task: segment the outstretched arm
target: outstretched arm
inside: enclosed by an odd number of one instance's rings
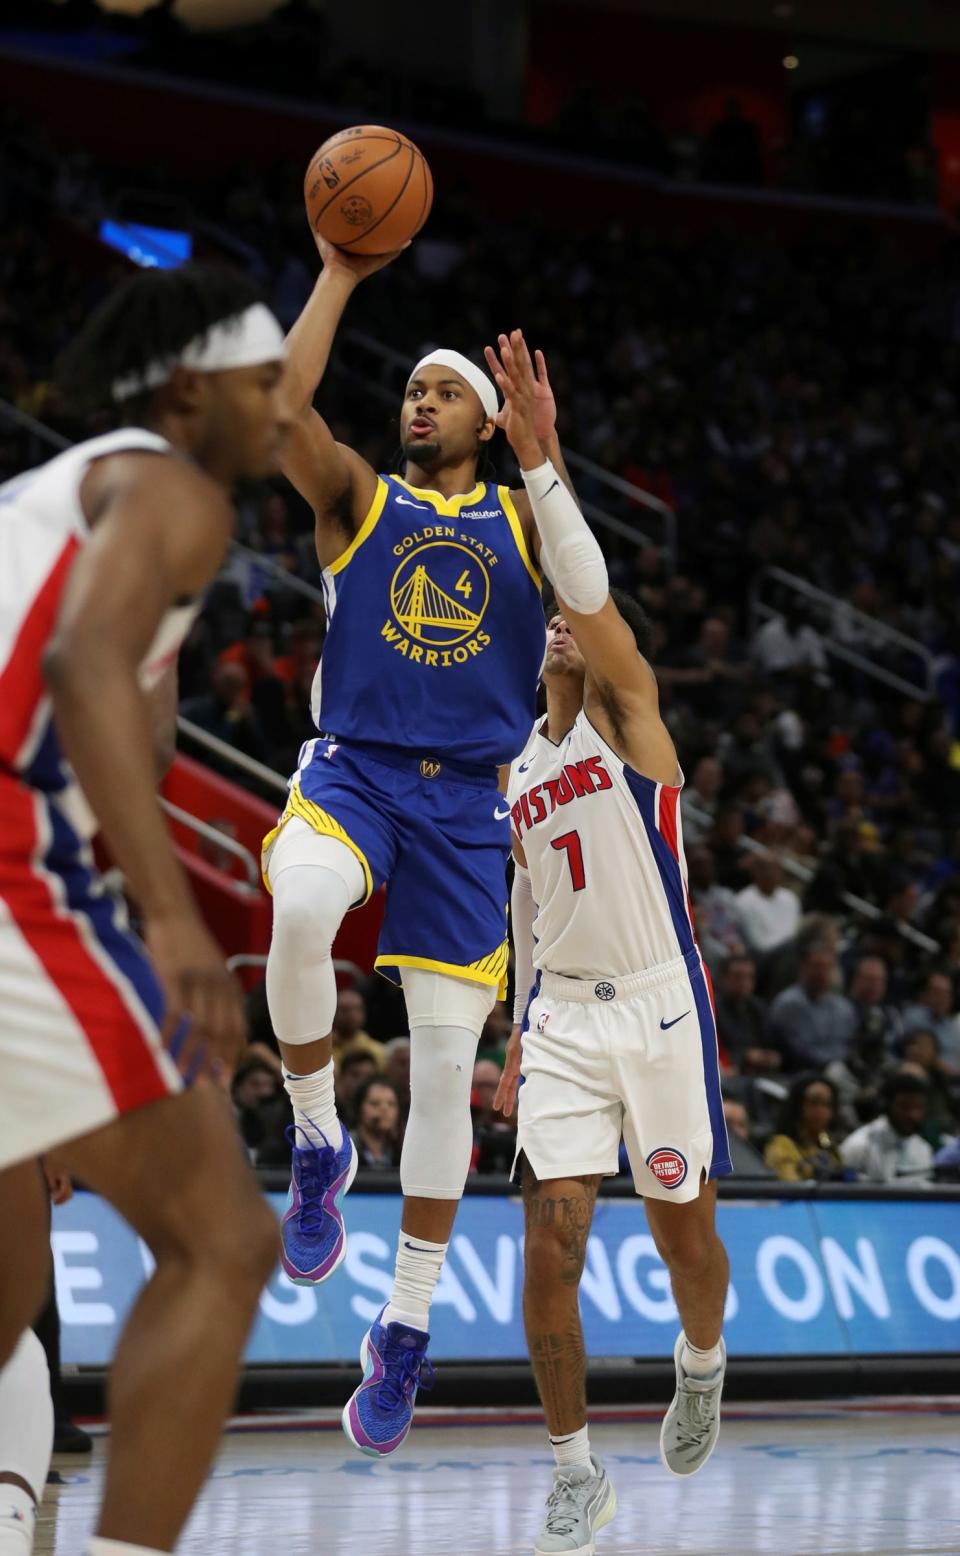
[[[545,461],[537,435],[535,380],[528,355],[513,338],[502,350],[497,382],[504,396],[503,427],[518,459],[541,542],[540,553],[545,571],[556,589],[558,603],[584,657],[602,710],[601,717],[614,745],[639,770],[661,782],[674,783],[676,776],[676,755],[668,732],[660,719],[656,679],[610,594],[605,560],[597,542],[573,498],[550,461]]]
[[[543,390],[520,331],[514,331],[509,339],[500,337],[500,357],[494,375],[505,400],[498,419],[518,460],[539,541],[539,554],[548,577],[558,593],[572,608],[585,614],[598,611],[608,596],[608,577],[602,552],[559,469],[545,455],[538,425],[538,411]]]
[[[347,256],[322,239],[316,238],[324,265],[304,310],[289,332],[285,385],[295,415],[284,458],[284,473],[314,510],[317,524],[317,551],[323,566],[343,550],[344,538],[366,514],[376,490],[376,475],[367,462],[347,447],[336,442],[323,418],[313,408],[313,399],[326,370],[335,335],[349,300],[357,284],[396,256]]]
[[[550,460],[564,484],[576,500],[576,492],[564,459],[556,429],[557,409],[544,355],[539,349],[535,350],[532,358],[521,331],[514,331],[511,336],[499,334],[498,341],[499,358],[496,350],[489,346],[485,348],[486,361],[494,379],[503,369],[502,358],[505,352],[508,359],[515,350],[522,360],[531,385],[534,407],[534,422],[536,434],[544,459]],[[497,418],[498,425],[503,427],[503,411]]]
[[[556,429],[556,403],[542,350],[535,350],[533,360],[520,330],[514,330],[511,335],[499,334],[497,348],[485,347],[485,356],[491,373],[499,384],[506,363],[513,363],[516,356],[521,361],[530,387],[533,400],[535,430],[543,462],[548,460],[575,502],[577,498],[573,483],[565,462]],[[528,548],[539,564],[543,565],[540,532],[536,524],[527,491],[513,492],[514,498]],[[498,427],[505,428],[506,404],[496,418]]]

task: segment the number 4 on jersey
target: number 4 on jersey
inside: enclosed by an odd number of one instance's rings
[[[585,889],[585,872],[581,842],[577,831],[571,831],[552,840],[551,847],[559,852],[566,852],[574,892]]]
[[[455,585],[455,591],[461,593],[465,598],[469,599],[471,595],[473,587],[469,572],[469,570],[465,569]]]

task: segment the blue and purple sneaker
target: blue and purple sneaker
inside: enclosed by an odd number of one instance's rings
[[[290,1280],[297,1285],[316,1285],[328,1279],[340,1265],[346,1253],[346,1235],[341,1208],[343,1198],[351,1186],[357,1170],[358,1156],[353,1140],[346,1131],[339,1150],[326,1143],[319,1147],[295,1124],[288,1127],[287,1135],[292,1147],[292,1174],[286,1209],[281,1221],[281,1266]]]
[[[426,1356],[429,1334],[399,1322],[382,1323],[383,1308],[362,1341],[360,1357],[365,1377],[342,1411],[343,1430],[352,1443],[370,1456],[387,1456],[401,1446],[411,1427],[418,1388],[429,1389],[433,1386],[434,1371]]]

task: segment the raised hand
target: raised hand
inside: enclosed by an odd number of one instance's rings
[[[537,425],[538,407],[542,423],[550,413],[546,399],[553,405],[553,398],[544,368],[542,382],[538,379],[521,331],[515,330],[509,334],[498,336],[499,355],[490,347],[485,348],[485,355],[492,374],[504,398],[504,404],[496,419],[498,424],[505,432],[522,468],[534,469],[544,461]]]
[[[555,399],[549,379],[544,356],[540,350],[535,350],[533,362],[522,332],[515,331],[514,336],[519,335],[520,354],[533,385],[534,411],[537,436],[541,443],[547,440],[555,428],[557,412]],[[494,376],[500,369],[500,363],[493,348],[487,347],[485,351],[486,360]],[[511,340],[507,335],[502,334],[497,337],[500,350],[511,347]]]
[[[312,229],[325,272],[337,272],[351,277],[354,283],[358,283],[378,271],[397,258],[411,245],[409,240],[399,249],[383,255],[369,255],[351,254],[335,246]]]

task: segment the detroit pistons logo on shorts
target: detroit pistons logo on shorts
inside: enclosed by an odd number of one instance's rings
[[[661,1185],[668,1189],[676,1189],[684,1182],[688,1171],[688,1165],[685,1157],[678,1151],[669,1147],[661,1147],[653,1151],[646,1159],[646,1164]]]

